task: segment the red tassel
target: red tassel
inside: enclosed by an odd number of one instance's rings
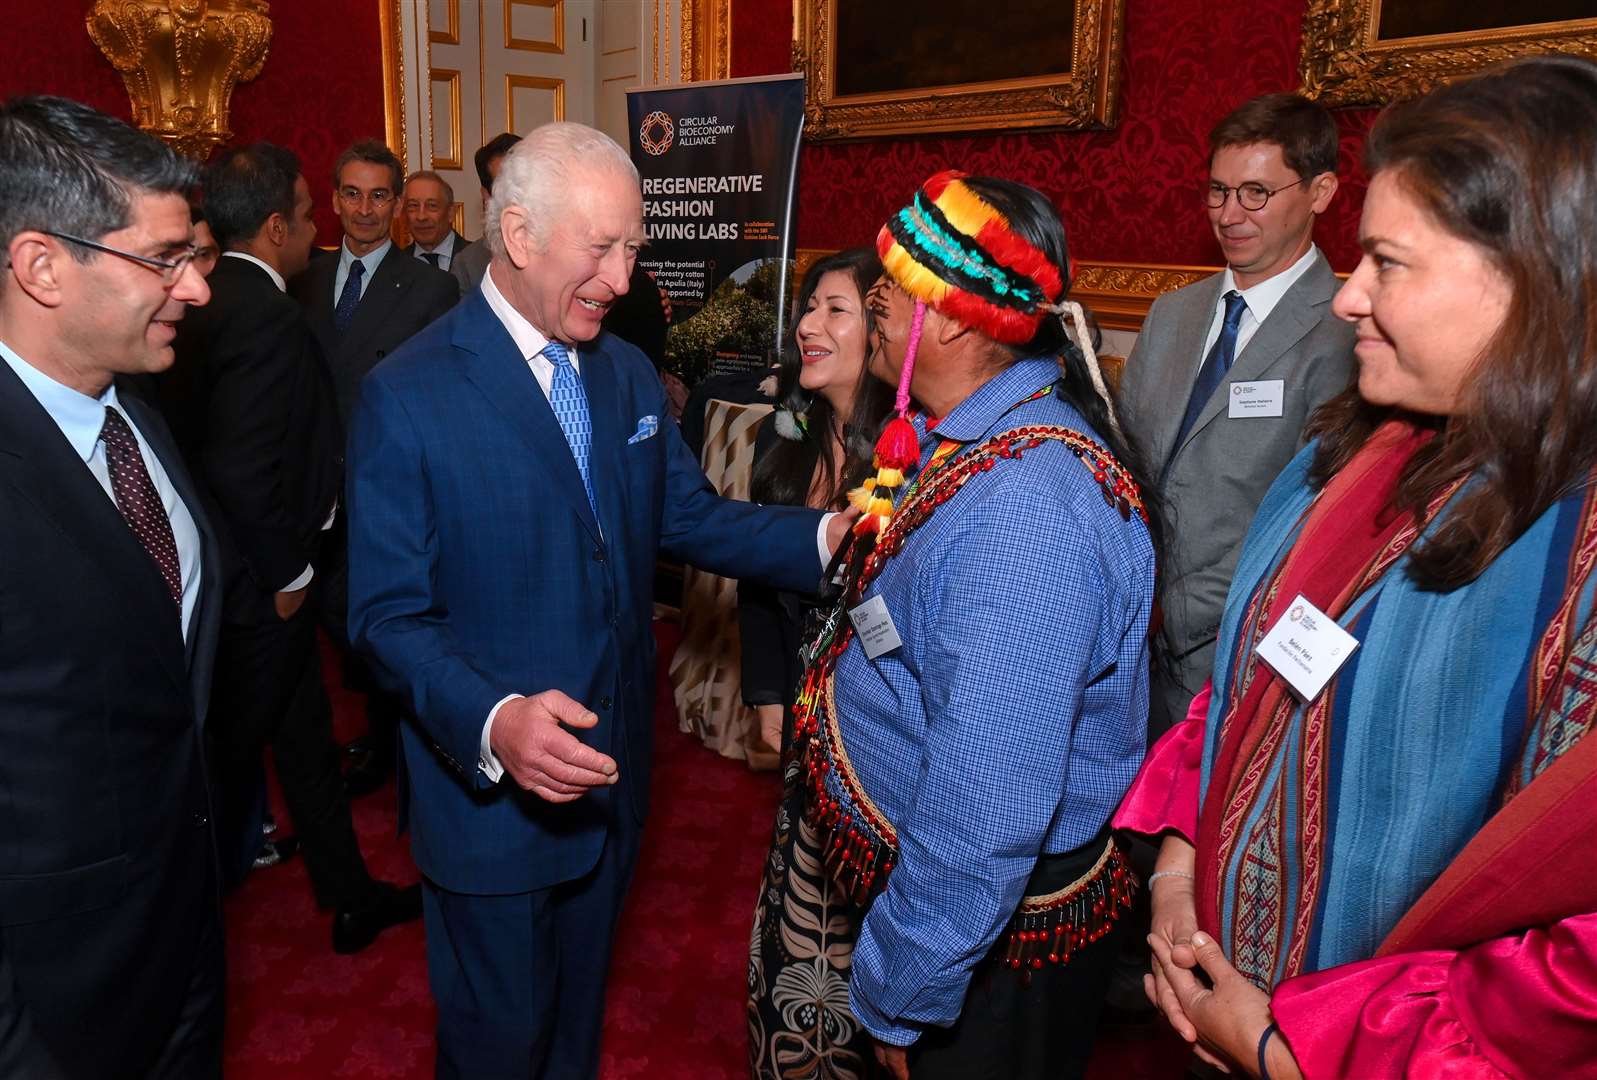
[[[919,441],[913,425],[905,418],[899,416],[893,418],[884,429],[875,448],[876,466],[880,468],[907,470],[919,461]]]

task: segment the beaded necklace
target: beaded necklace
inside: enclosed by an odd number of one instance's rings
[[[835,665],[854,639],[853,623],[847,616],[893,558],[901,552],[907,539],[974,476],[990,471],[1001,461],[1019,461],[1025,452],[1049,442],[1063,443],[1093,474],[1107,503],[1129,522],[1133,511],[1145,523],[1147,513],[1135,481],[1106,448],[1076,430],[1058,425],[1027,425],[998,434],[960,455],[961,442],[943,439],[896,509],[804,653],[807,668],[795,708],[795,752],[799,757],[800,781],[807,788],[806,817],[823,834],[826,865],[834,880],[860,903],[882,887],[897,859],[897,831],[869,798],[851,765],[841,737],[834,700]],[[1054,391],[1052,382],[1004,411],[1001,417]],[[835,774],[842,798],[834,798],[826,785],[826,775]]]

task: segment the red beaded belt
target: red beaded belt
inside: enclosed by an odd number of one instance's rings
[[[860,906],[882,888],[897,859],[897,833],[866,793],[855,773],[844,748],[837,725],[834,692],[835,677],[827,671],[811,710],[814,726],[800,735],[808,738],[800,750],[807,819],[822,835],[825,865],[830,877]],[[826,776],[836,777],[838,798],[827,786]]]
[[[1137,890],[1137,880],[1120,845],[1111,836],[1094,865],[1074,881],[1049,894],[1025,896],[1007,928],[1007,944],[1002,961],[1012,970],[1040,970],[1044,964],[1067,964],[1073,954],[1107,935],[1119,919],[1130,909]]]

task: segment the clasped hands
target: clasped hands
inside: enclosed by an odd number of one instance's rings
[[[1229,1074],[1239,1070],[1257,1076],[1259,1039],[1272,1022],[1269,996],[1231,966],[1215,939],[1197,928],[1194,879],[1195,849],[1182,838],[1171,836],[1164,840],[1156,869],[1175,872],[1151,884],[1152,932],[1148,939],[1153,952],[1152,971],[1144,977],[1144,989],[1151,1001],[1202,1060]],[[1271,1080],[1301,1080],[1302,1074],[1284,1039],[1277,1033],[1268,1039],[1267,1058]]]
[[[552,803],[571,802],[594,788],[614,784],[619,777],[615,760],[581,742],[566,728],[592,728],[598,723],[598,716],[559,690],[549,690],[531,696],[511,699],[503,704],[494,718],[489,738],[490,747],[504,769],[517,785]]]

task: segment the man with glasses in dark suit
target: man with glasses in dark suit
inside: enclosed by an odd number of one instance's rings
[[[391,240],[391,229],[403,188],[403,167],[389,148],[377,140],[361,140],[342,152],[334,168],[333,199],[344,233],[337,257],[316,259],[291,285],[295,296],[305,307],[311,327],[331,368],[340,420],[346,430],[361,380],[382,359],[457,303],[461,292],[455,277],[409,255]],[[392,773],[400,708],[394,699],[376,690],[358,659],[351,656],[346,675],[367,697],[368,733],[346,747],[350,766],[345,776],[350,795],[358,796],[373,792]],[[345,532],[340,523],[328,541],[323,566],[323,617],[335,637],[345,644],[346,595]]]
[[[0,929],[0,1076],[48,1080],[96,1080],[107,1077],[220,1077],[223,1018],[223,949],[215,852],[201,744],[221,611],[218,546],[196,489],[158,412],[137,395],[136,383],[172,365],[175,328],[190,305],[204,305],[211,294],[197,267],[188,198],[195,167],[155,139],[84,105],[57,98],[26,97],[0,105],[0,243],[6,258],[0,281]]]

